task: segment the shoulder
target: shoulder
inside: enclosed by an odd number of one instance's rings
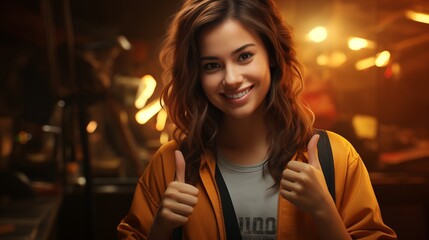
[[[379,238],[388,239],[396,239],[393,231],[382,222],[380,211],[372,186],[370,177],[363,161],[350,142],[339,134],[333,132],[327,131],[331,146],[334,158],[336,198],[336,205],[344,223],[350,235],[360,239],[366,238],[371,239]]]
[[[157,159],[161,159],[161,160],[165,159],[169,159],[173,158],[174,160],[174,151],[178,149],[179,149],[178,145],[176,141],[169,141],[168,143],[164,144],[155,152],[154,156],[151,161],[151,162],[156,161],[160,161]]]
[[[347,185],[347,187],[356,186],[360,183],[361,185],[365,185],[363,182],[369,183],[369,176],[363,160],[349,141],[340,135],[333,132],[327,131],[330,142],[333,155],[335,174],[336,184],[338,187],[338,189],[345,189]]]
[[[345,138],[337,133],[330,131],[326,131],[331,145],[332,150],[334,155],[337,154],[343,154],[350,155],[350,157],[359,157],[359,155],[356,151],[352,144]]]
[[[359,154],[357,152],[353,146],[347,139],[340,135],[334,132],[330,131],[326,131],[329,139],[333,155],[335,168],[337,169],[350,167],[351,165],[358,164],[362,161]]]
[[[175,162],[174,151],[178,149],[178,144],[174,141],[170,141],[159,148],[155,153],[152,158],[149,162],[140,180],[148,185],[158,184],[162,183],[163,185],[167,184],[174,179],[175,169]]]
[[[331,145],[338,145],[344,147],[348,147],[350,144],[348,140],[339,134],[338,133],[327,130],[325,130],[328,136],[331,143]]]

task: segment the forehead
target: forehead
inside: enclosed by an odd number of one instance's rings
[[[225,53],[229,53],[246,44],[252,43],[257,46],[262,47],[262,42],[258,36],[252,31],[245,27],[242,23],[237,20],[233,19],[228,19],[213,27],[207,29],[202,32],[199,37],[199,48],[201,55],[215,55]]]

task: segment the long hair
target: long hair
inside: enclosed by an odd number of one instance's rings
[[[203,91],[200,80],[200,61],[198,45],[198,40],[203,30],[220,24],[227,19],[231,18],[239,21],[249,30],[255,33],[262,40],[270,58],[271,82],[270,88],[265,101],[267,114],[265,119],[269,130],[268,139],[270,146],[267,166],[271,175],[278,185],[281,179],[282,171],[286,165],[295,155],[302,156],[313,133],[314,115],[301,99],[303,88],[302,68],[297,59],[294,47],[291,28],[285,24],[273,0],[186,0],[172,19],[160,55],[160,60],[164,70],[164,78],[166,84],[162,92],[162,99],[172,121],[176,126],[173,137],[180,145],[186,160],[186,177],[188,182],[194,183],[198,180],[201,155],[208,149],[213,150],[216,137],[222,117],[222,113],[210,103]]]

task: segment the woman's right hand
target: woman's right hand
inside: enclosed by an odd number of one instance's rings
[[[165,192],[157,213],[154,220],[150,235],[150,239],[167,239],[172,230],[177,227],[184,225],[187,221],[198,201],[198,189],[192,185],[185,183],[185,161],[183,155],[180,151],[175,150],[176,172],[175,180],[169,184]]]

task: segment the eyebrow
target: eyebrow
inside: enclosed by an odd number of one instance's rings
[[[234,55],[250,46],[255,46],[255,44],[251,43],[247,44],[246,44],[234,50],[231,54],[232,55]],[[199,59],[201,60],[217,60],[218,58],[219,57],[208,56],[204,56]]]

